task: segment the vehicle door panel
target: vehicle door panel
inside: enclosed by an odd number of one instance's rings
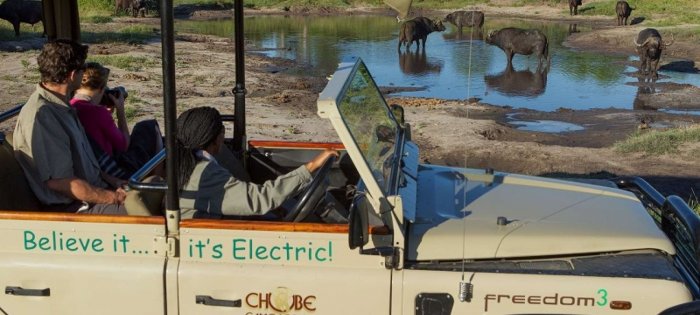
[[[383,266],[384,258],[379,256],[362,255],[347,248],[347,227],[339,225],[270,222],[210,221],[206,227],[195,220],[184,220],[181,227],[179,286],[180,314],[302,314],[306,313],[329,314],[389,314],[390,271]],[[209,301],[223,301],[229,306],[214,306],[218,302],[202,303],[204,297],[210,297]]]
[[[0,251],[0,285],[6,289],[6,294],[0,296],[0,307],[6,314],[164,314],[164,286],[163,273],[166,254],[164,220],[160,218],[145,218],[46,213],[22,214],[0,213],[0,232],[2,236]]]

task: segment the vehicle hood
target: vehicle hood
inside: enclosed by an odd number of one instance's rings
[[[429,165],[420,165],[418,173],[418,178],[415,221],[408,224],[407,245],[408,259],[417,261],[503,258],[573,255],[644,249],[656,249],[673,254],[675,250],[672,244],[655,223],[641,203],[632,193],[614,188],[553,179],[500,173],[485,175],[483,170],[461,169]]]

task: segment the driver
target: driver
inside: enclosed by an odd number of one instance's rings
[[[263,215],[269,211],[279,207],[287,200],[298,193],[311,180],[311,173],[320,168],[329,157],[339,155],[335,150],[325,150],[309,162],[290,172],[260,185],[240,180],[232,176],[228,170],[218,164],[213,156],[218,153],[224,142],[224,129],[220,113],[216,109],[209,107],[197,107],[184,112],[177,118],[177,131],[179,169],[178,174],[178,187],[180,191],[181,218],[220,218],[226,215]]]

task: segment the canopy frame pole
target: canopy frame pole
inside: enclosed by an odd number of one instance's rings
[[[235,55],[235,72],[236,79],[235,86],[232,91],[235,97],[234,110],[233,150],[240,153],[247,149],[245,109],[245,97],[246,91],[245,86],[244,37],[244,27],[243,0],[234,0],[234,33]]]
[[[178,175],[177,144],[176,139],[177,129],[176,122],[177,116],[175,76],[174,19],[173,4],[173,0],[162,0],[160,9],[161,15],[161,33],[162,55],[163,83],[163,99],[165,127],[165,141],[167,154],[166,157],[166,166],[167,182],[168,188],[165,201],[166,223],[167,232],[169,236],[179,236],[179,231],[180,211],[178,189]]]

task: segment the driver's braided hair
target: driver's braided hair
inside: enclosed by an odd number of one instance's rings
[[[188,182],[197,162],[196,151],[203,150],[212,143],[214,142],[219,134],[223,129],[222,119],[217,109],[210,107],[198,107],[187,110],[180,115],[177,120],[177,154],[179,162],[178,177],[178,189],[182,190]]]

